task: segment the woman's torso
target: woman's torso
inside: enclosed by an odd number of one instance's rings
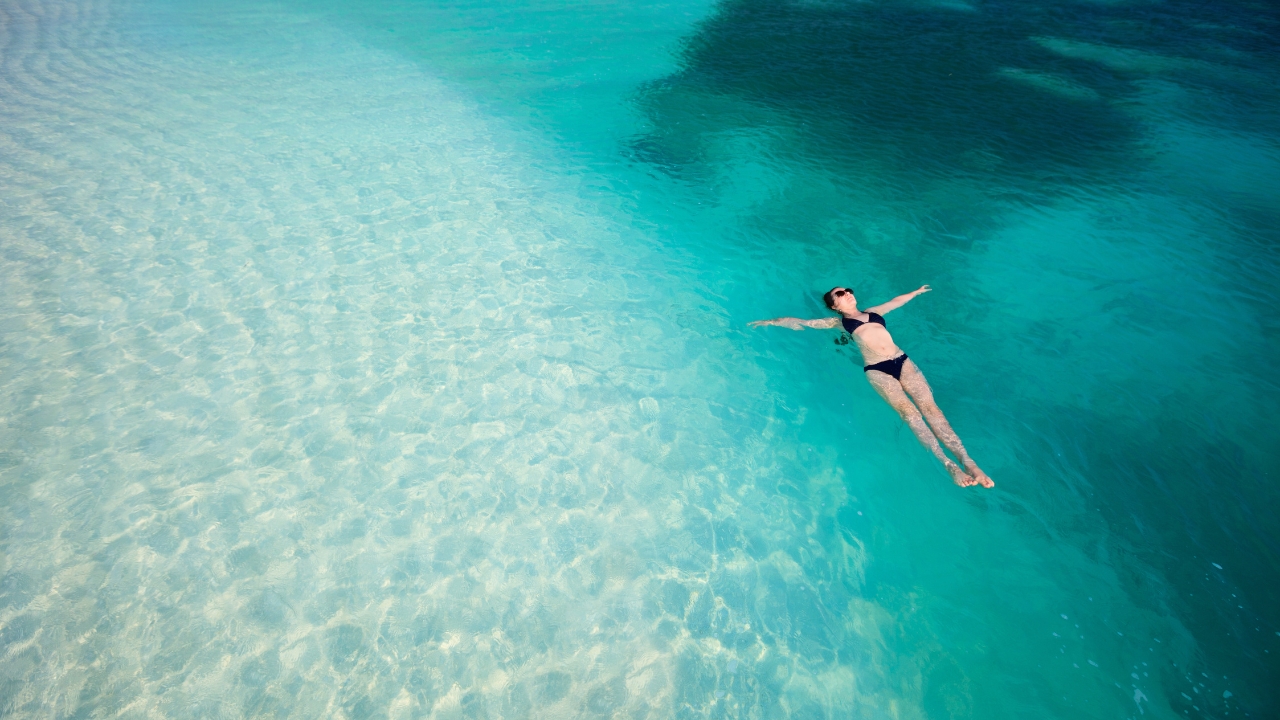
[[[883,316],[873,313],[864,313],[862,317],[842,317],[842,325],[853,337],[864,358],[864,364],[869,365],[894,358],[904,353],[896,345],[884,324]]]

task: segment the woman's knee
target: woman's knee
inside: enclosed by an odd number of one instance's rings
[[[923,419],[920,410],[913,404],[909,402],[894,404],[894,409],[898,412],[902,419],[908,422],[918,421],[923,422]]]
[[[940,420],[946,420],[940,408],[931,400],[919,402],[919,408],[927,420],[934,422]]]

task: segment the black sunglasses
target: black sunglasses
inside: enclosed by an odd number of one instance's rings
[[[835,291],[832,293],[833,297],[840,297],[847,294],[852,295],[852,291],[841,289]]]

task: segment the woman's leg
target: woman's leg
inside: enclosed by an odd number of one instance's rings
[[[978,480],[966,473],[949,458],[945,454],[939,444],[938,440],[922,418],[921,413],[908,397],[899,381],[892,376],[875,370],[864,372],[870,383],[892,408],[897,411],[923,445],[933,453],[938,460],[942,462],[957,485],[966,486],[977,484]]]
[[[901,386],[915,403],[937,437],[960,461],[966,471],[985,487],[993,487],[994,483],[976,464],[968,454],[958,436],[954,431],[933,398],[931,389],[923,374],[915,363],[908,359],[903,365],[901,373]]]

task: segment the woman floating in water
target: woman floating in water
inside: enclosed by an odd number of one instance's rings
[[[904,419],[920,441],[941,461],[955,482],[961,486],[981,485],[990,489],[995,484],[968,455],[960,440],[935,402],[930,387],[921,371],[894,342],[885,325],[883,315],[902,306],[917,296],[932,289],[926,285],[915,291],[898,296],[888,302],[860,311],[853,291],[846,288],[834,288],[822,297],[828,308],[840,313],[843,317],[808,320],[786,317],[750,322],[749,326],[777,325],[799,331],[805,327],[820,329],[834,329],[842,326],[855,340],[865,362],[864,372],[871,385]],[[964,466],[963,470],[942,451],[939,441],[949,449]]]

